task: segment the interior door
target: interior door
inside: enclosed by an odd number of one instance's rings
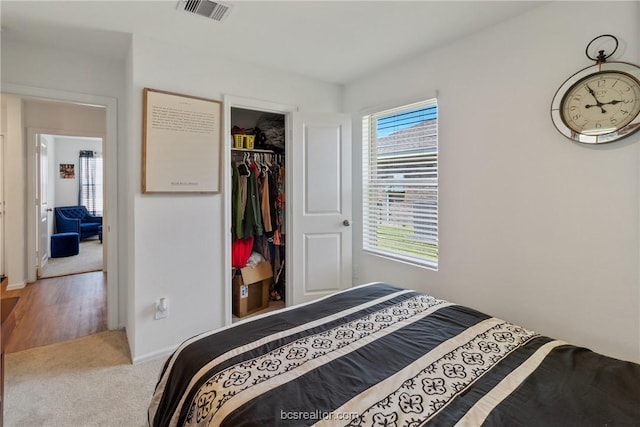
[[[4,201],[4,135],[0,135],[0,275],[5,275],[5,247],[4,220],[5,216],[4,207],[5,206]]]
[[[352,262],[351,131],[351,116],[340,114],[292,113],[292,140],[287,165],[292,174],[291,191],[287,191],[287,203],[291,204],[291,235],[287,237],[287,244],[290,249],[287,261],[292,272],[292,281],[287,288],[287,301],[296,304],[313,300],[350,287],[352,283]]]
[[[48,189],[48,148],[46,139],[39,135],[37,137],[37,146],[36,155],[38,156],[37,167],[37,180],[36,178],[37,187],[36,191],[37,203],[38,232],[37,256],[38,261],[37,276],[40,277],[44,268],[48,261],[48,252],[49,230],[48,222],[50,209],[48,205],[48,199],[47,195]]]

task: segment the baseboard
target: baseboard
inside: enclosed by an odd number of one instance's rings
[[[162,358],[166,359],[178,348],[178,344],[170,347],[146,354],[132,359],[132,364],[134,365],[158,359]],[[127,332],[126,327],[119,328],[124,331],[128,341],[130,353],[134,353],[131,350],[131,342],[129,342],[129,335]]]
[[[17,283],[9,284],[6,289],[8,291],[16,290],[19,289],[23,289],[26,285],[25,281],[21,283]]]
[[[161,358],[167,358],[178,348],[177,344],[176,346],[169,347],[155,352],[150,353],[137,357],[133,361],[134,365],[138,364]]]

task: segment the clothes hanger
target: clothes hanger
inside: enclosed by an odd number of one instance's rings
[[[251,171],[247,161],[248,161],[248,153],[244,153],[242,163],[238,164],[239,169],[239,173],[244,176],[248,176],[247,177],[251,175]],[[242,166],[244,171],[245,172],[240,172],[240,166]]]

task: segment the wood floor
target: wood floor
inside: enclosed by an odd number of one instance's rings
[[[232,322],[236,322],[242,320],[255,316],[269,312],[282,309],[286,307],[286,304],[284,300],[280,300],[278,301],[269,301],[269,306],[264,309],[251,314],[251,315],[244,317],[238,317],[234,315],[232,317]]]
[[[43,279],[28,285],[23,289],[7,291],[3,285],[1,296],[5,298],[19,296],[20,299],[16,307],[16,326],[6,347],[6,354],[73,339],[107,330],[106,283],[105,272],[92,272],[80,274]]]

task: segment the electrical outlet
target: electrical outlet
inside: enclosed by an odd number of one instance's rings
[[[168,298],[164,297],[156,301],[155,306],[155,318],[156,320],[161,319],[168,317],[169,313],[169,305]]]

